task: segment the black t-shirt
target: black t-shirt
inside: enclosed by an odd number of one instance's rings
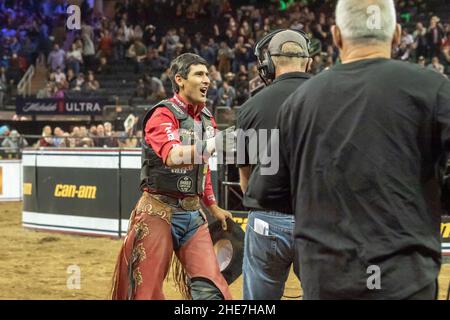
[[[265,139],[264,135],[259,134],[261,129],[267,130],[267,136],[265,140],[269,142],[272,130],[277,128],[276,121],[276,116],[279,109],[286,99],[291,94],[301,85],[310,78],[309,74],[301,72],[290,72],[280,76],[270,85],[245,102],[241,107],[238,114],[236,129],[238,129],[238,141],[245,141],[242,145],[244,149],[240,149],[238,154],[243,155],[238,160],[238,167],[242,167],[251,165],[253,167],[257,166],[260,160],[257,154],[263,154],[263,150],[257,149],[267,145],[258,140]],[[243,204],[247,207],[250,208],[265,210],[256,200],[249,196],[248,192],[244,194]],[[277,203],[275,207],[276,210],[287,213],[293,213],[290,204],[290,198],[289,197]],[[250,192],[253,187],[251,177],[249,178],[248,191]]]
[[[450,151],[450,82],[440,74],[408,63],[385,59],[369,59],[347,64],[338,65],[318,75],[307,82],[288,98],[280,110],[277,121],[280,128],[280,174],[289,178],[286,182],[273,176],[256,175],[252,196],[262,203],[273,203],[286,196],[281,191],[289,184],[296,218],[295,235],[300,261],[301,278],[305,299],[337,298],[373,298],[392,299],[405,298],[437,280],[441,261],[440,230],[441,213],[439,197],[440,191],[435,172],[438,161]],[[381,289],[369,290],[367,284],[375,280],[371,277],[378,267],[380,271]]]

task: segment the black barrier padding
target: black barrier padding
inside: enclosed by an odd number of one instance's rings
[[[122,215],[121,219],[129,219],[131,212],[134,208],[141,195],[140,186],[140,169],[121,169],[121,203],[122,209],[121,211]]]
[[[117,178],[118,170],[114,169],[84,168],[70,168],[38,167],[36,182],[38,186],[37,200],[39,207],[34,208],[30,206],[29,211],[48,213],[73,215],[85,217],[93,217],[118,219],[118,191]],[[60,196],[55,196],[55,190],[57,185],[74,186],[79,190],[80,186],[96,187],[95,198],[79,198],[78,195]]]
[[[23,184],[24,189],[23,202],[23,211],[36,211],[38,207],[37,196],[36,171],[36,167],[27,166],[23,166]],[[25,185],[32,189],[25,190]],[[31,191],[31,194],[27,194],[26,190],[27,191]]]

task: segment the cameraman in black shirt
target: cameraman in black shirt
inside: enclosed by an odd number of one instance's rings
[[[260,74],[264,81],[272,83],[243,104],[238,115],[237,127],[238,131],[238,145],[243,147],[245,157],[239,161],[240,182],[244,197],[244,205],[251,209],[248,218],[245,240],[243,270],[243,299],[261,300],[280,299],[283,294],[286,280],[293,262],[294,270],[298,269],[298,259],[294,259],[295,254],[293,233],[294,223],[294,217],[290,205],[290,198],[280,201],[276,211],[271,211],[247,195],[246,190],[254,187],[249,179],[252,171],[252,165],[259,165],[259,158],[256,151],[258,147],[260,156],[270,140],[271,130],[276,128],[276,115],[278,110],[288,96],[307,80],[310,76],[305,72],[309,67],[311,61],[308,50],[309,40],[304,33],[291,30],[277,30],[261,39],[255,47],[255,54],[258,58]],[[267,133],[265,137],[263,131]]]
[[[332,30],[334,40],[340,51],[342,63],[312,78],[287,99],[278,114],[280,159],[278,174],[290,178],[284,181],[275,176],[255,175],[255,187],[250,195],[264,205],[275,203],[291,195],[296,222],[294,235],[297,253],[300,260],[300,276],[305,299],[435,299],[437,295],[437,281],[441,263],[440,225],[441,220],[440,187],[436,174],[436,168],[439,161],[446,158],[450,150],[450,82],[441,75],[409,63],[391,60],[391,47],[400,43],[401,28],[397,23],[393,0],[339,0],[336,11],[336,25]]]

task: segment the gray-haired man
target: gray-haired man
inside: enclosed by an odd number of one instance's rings
[[[307,82],[288,98],[278,115],[280,130],[280,171],[290,177],[289,181],[276,180],[271,176],[258,176],[252,195],[262,203],[275,203],[285,195],[277,190],[288,189],[293,198],[292,204],[296,219],[295,234],[297,251],[300,261],[300,275],[305,299],[435,299],[437,291],[437,279],[441,263],[439,186],[435,172],[436,165],[450,150],[450,82],[440,75],[412,64],[391,60],[391,46],[399,44],[401,29],[397,24],[393,0],[339,0],[335,14],[337,23],[332,30],[335,43],[340,49],[342,63],[318,75]]]

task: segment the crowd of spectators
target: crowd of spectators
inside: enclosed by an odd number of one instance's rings
[[[15,159],[20,158],[21,152],[23,148],[28,146],[28,141],[21,135],[20,135],[18,131],[14,129],[11,130],[8,125],[2,125],[0,128],[0,159]]]
[[[136,123],[122,131],[114,131],[113,126],[110,122],[105,122],[101,124],[86,126],[73,126],[70,131],[63,131],[59,126],[52,128],[49,124],[43,128],[41,136],[34,146],[35,147],[80,148],[91,148],[95,147],[100,148],[112,148],[116,147],[125,148],[129,148],[140,147],[142,132],[136,130]]]
[[[16,1],[0,0],[0,26],[2,30],[0,40],[1,57],[0,66],[0,105],[4,95],[14,89],[29,64],[34,63],[39,55],[44,56],[48,71],[47,84],[36,94],[39,98],[62,97],[69,91],[96,92],[103,84],[96,79],[102,75],[111,75],[120,81],[120,73],[112,75],[115,64],[122,62],[133,65],[133,70],[138,76],[135,87],[129,91],[131,104],[135,99],[151,104],[172,94],[168,69],[171,59],[182,53],[189,52],[197,53],[206,59],[210,65],[211,86],[208,95],[208,104],[213,107],[218,105],[232,107],[242,104],[249,96],[252,90],[260,84],[253,49],[257,40],[272,30],[280,28],[300,29],[311,35],[314,61],[311,72],[316,74],[339,62],[339,52],[333,44],[330,29],[335,22],[333,13],[335,0],[307,0],[291,2],[287,10],[281,10],[278,1],[246,1],[247,5],[239,6],[228,0],[143,1],[139,0],[119,1],[115,2],[114,15],[109,17],[93,11],[88,1],[82,1],[82,30],[69,32],[65,27],[65,1],[50,1],[22,0]],[[398,11],[398,20],[403,26],[402,44],[393,50],[393,56],[397,59],[419,64],[442,74],[450,74],[450,27],[448,19],[450,12],[433,11],[437,8],[448,8],[445,0],[395,0]],[[76,144],[88,138],[83,136]]]
[[[138,117],[130,115],[124,123],[124,130],[120,131],[114,129],[111,122],[106,122],[98,124],[92,124],[88,126],[81,125],[79,126],[72,126],[69,131],[64,131],[61,127],[57,126],[53,128],[49,125],[44,126],[40,135],[22,135],[16,129],[12,129],[7,125],[0,125],[0,159],[7,158],[12,159],[19,158],[23,148],[30,146],[37,148],[43,147],[70,148],[130,148],[141,147],[142,130],[138,130]],[[27,141],[37,141],[32,144]]]

